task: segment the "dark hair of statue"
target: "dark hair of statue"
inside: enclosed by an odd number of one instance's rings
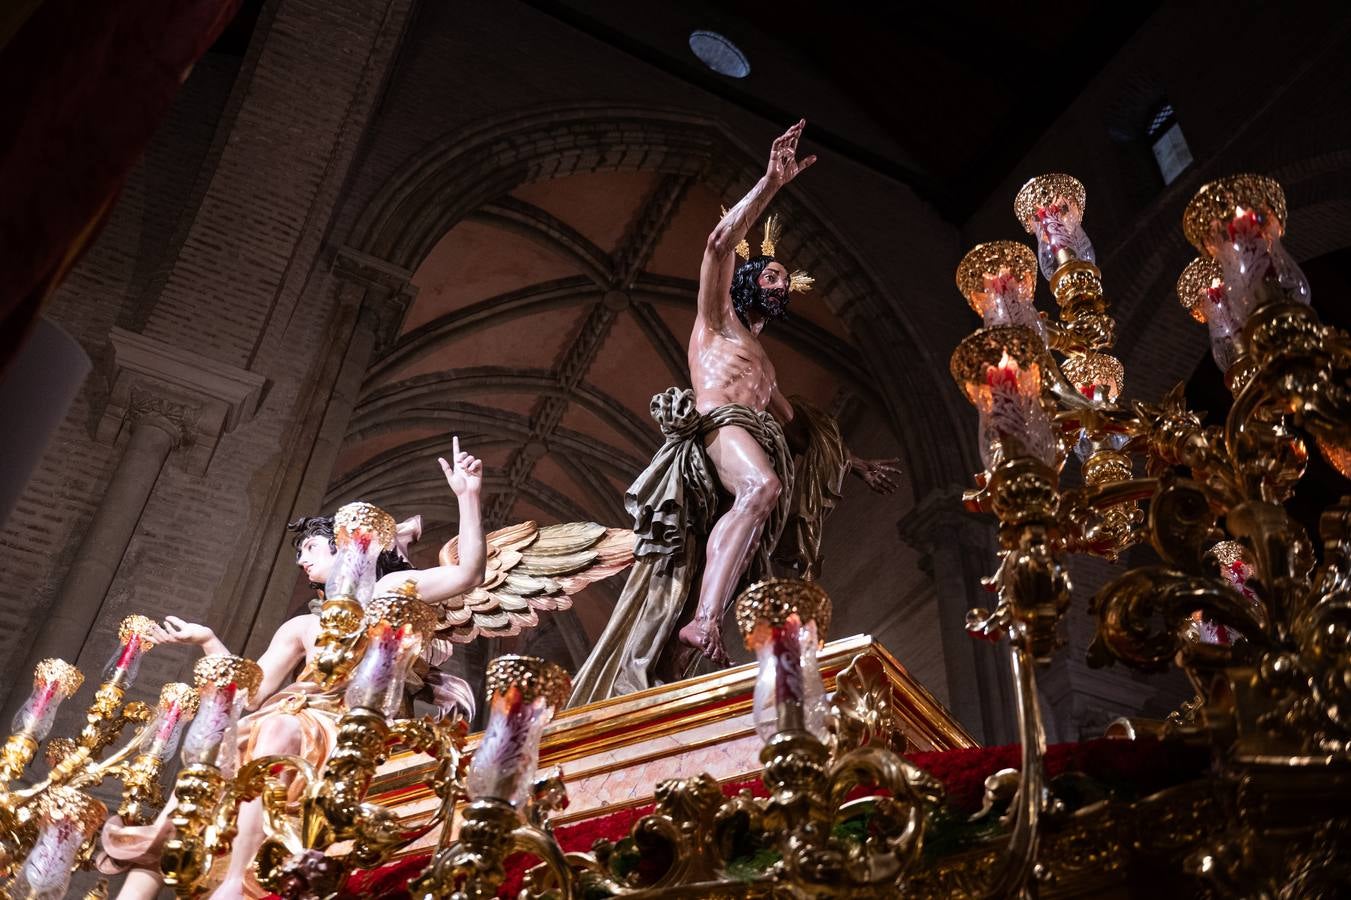
[[[773,257],[761,255],[749,259],[737,265],[732,278],[730,291],[735,313],[744,326],[749,327],[747,312],[754,308],[756,300],[761,289],[758,280],[765,267],[773,261]]]
[[[333,516],[301,517],[288,525],[288,531],[297,532],[293,542],[298,557],[301,545],[309,538],[316,537],[326,538],[332,553],[337,553]],[[394,549],[382,551],[376,561],[376,577],[380,578],[392,572],[410,570],[415,567]],[[322,584],[311,584],[316,588],[323,588]]]

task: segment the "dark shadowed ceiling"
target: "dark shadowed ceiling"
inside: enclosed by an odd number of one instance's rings
[[[1155,2],[1093,4],[1060,0],[1038,4],[884,3],[827,3],[804,0],[683,0],[679,3],[633,2],[629,0],[525,0],[531,6],[765,118],[787,124],[801,115],[812,123],[809,141],[908,184],[956,225],[967,218],[1081,90],[1159,5]],[[720,76],[705,68],[688,49],[688,37],[694,29],[713,30],[728,37],[745,52],[752,70],[744,80]]]
[[[810,119],[809,142],[910,185],[952,223],[961,224],[1159,5],[1157,0],[1103,4],[1056,0],[1034,4],[998,3],[826,3],[815,0],[682,0],[678,4],[653,0],[522,0],[525,4],[649,63],[655,69],[697,85],[763,118],[786,124],[800,116]],[[724,34],[746,53],[752,70],[744,80],[725,77],[706,69],[688,49],[689,34],[698,28]],[[242,56],[264,5],[263,0],[243,0],[239,14],[212,50]]]

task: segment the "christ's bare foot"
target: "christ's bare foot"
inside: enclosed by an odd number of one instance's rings
[[[709,621],[697,617],[679,630],[679,641],[689,647],[699,651],[716,665],[727,667],[732,664],[724,648],[720,628],[711,625]]]

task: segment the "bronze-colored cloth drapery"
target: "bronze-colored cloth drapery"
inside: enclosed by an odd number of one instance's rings
[[[633,517],[636,542],[634,566],[604,633],[575,677],[571,707],[639,691],[660,684],[658,666],[681,620],[696,600],[706,539],[719,513],[720,483],[704,448],[707,436],[721,427],[738,426],[750,433],[770,457],[782,485],[779,501],[766,526],[743,581],[749,583],[769,575],[771,552],[783,537],[790,540],[779,550],[794,564],[811,569],[819,560],[820,520],[836,502],[848,457],[835,424],[829,417],[795,399],[795,415],[803,415],[809,441],[796,468],[781,425],[769,413],[731,404],[702,415],[695,409],[693,391],[672,388],[653,397],[651,411],[666,440],[647,467],[625,492],[626,508]]]
[[[784,525],[791,495],[792,460],[781,426],[770,414],[738,405],[722,406],[705,415],[695,409],[693,391],[672,388],[653,397],[651,411],[666,440],[647,467],[625,492],[625,507],[633,517],[636,542],[634,566],[609,621],[595,648],[575,677],[570,705],[579,705],[640,690],[656,685],[656,666],[673,635],[702,569],[703,544],[718,514],[720,484],[705,451],[705,437],[720,428],[737,425],[752,435],[771,459],[784,488],[777,507],[766,524],[763,542],[750,563],[750,571],[759,575],[768,572],[769,556],[766,548],[774,545]]]
[[[849,466],[849,454],[836,420],[802,398],[795,396],[791,398],[795,421],[805,435],[806,445],[797,461],[789,518],[774,554],[775,561],[792,567],[802,579],[812,581],[819,577],[821,565],[821,545],[824,521],[840,500],[843,482]]]

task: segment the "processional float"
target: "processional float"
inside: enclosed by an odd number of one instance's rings
[[[523,851],[539,860],[522,889],[530,897],[962,897],[1073,896],[1085,877],[1110,878],[1141,853],[1164,862],[1154,878],[1195,882],[1220,897],[1330,897],[1351,880],[1351,527],[1351,497],[1327,503],[1319,524],[1322,553],[1285,508],[1314,448],[1343,475],[1351,476],[1351,338],[1315,315],[1306,279],[1280,244],[1288,214],[1279,184],[1250,174],[1207,183],[1186,208],[1184,233],[1202,255],[1178,281],[1179,300],[1210,331],[1213,354],[1235,399],[1223,426],[1205,426],[1176,389],[1157,404],[1117,405],[1124,376],[1100,271],[1082,224],[1087,197],[1073,177],[1050,174],[1026,183],[1014,208],[1038,249],[1004,241],[976,246],[958,266],[957,286],[984,323],[955,350],[950,372],[978,411],[982,471],[967,507],[997,518],[1000,545],[994,609],[971,611],[967,630],[1001,645],[1011,668],[1022,764],[986,780],[985,837],[952,854],[925,843],[944,819],[943,784],[905,759],[887,726],[875,663],[860,657],[826,694],[815,656],[829,626],[830,602],[816,584],[771,579],[738,598],[736,620],[760,667],[753,700],[764,790],[726,797],[714,778],[698,774],[657,784],[653,812],[587,853],[564,853],[548,824],[560,781],[536,778],[541,731],[568,693],[567,674],[542,660],[502,656],[488,667],[490,721],[469,765],[462,723],[398,717],[401,681],[436,617],[411,591],[371,598],[371,572],[392,521],[372,507],[346,508],[335,589],[324,605],[316,677],[331,685],[350,678],[337,747],[322,768],[283,756],[254,760],[234,771],[232,729],[258,670],[242,658],[205,658],[196,670],[197,689],[166,685],[157,712],[120,701],[146,642],[134,616],[122,628],[122,647],[77,739],[47,742],[61,760],[44,782],[0,795],[4,867],[15,895],[46,896],[87,858],[105,810],[83,791],[105,776],[124,780],[123,816],[144,818],[157,800],[156,775],[196,703],[174,796],[176,834],[162,865],[180,897],[203,892],[212,861],[227,851],[239,802],[263,797],[268,836],[256,864],[261,882],[288,897],[337,896],[347,876],[392,858],[416,836],[442,829],[428,865],[407,884],[414,898],[485,898],[499,893],[509,855]],[[1074,601],[1065,563],[1072,553],[1114,559],[1146,540],[1160,560],[1119,575],[1081,604],[1097,621],[1089,663],[1185,671],[1197,695],[1164,722],[1121,721],[1113,729],[1127,737],[1146,733],[1211,754],[1210,773],[1148,797],[1075,800],[1049,780],[1037,674],[1060,652],[1062,620]],[[398,746],[432,754],[436,813],[414,827],[369,798],[374,769]],[[80,686],[78,670],[46,660],[4,752],[0,775],[7,786],[37,753],[57,704]],[[1033,306],[1038,268],[1060,307],[1054,322]],[[105,761],[100,756],[126,724],[137,725],[133,738]],[[1076,460],[1082,477],[1066,488],[1060,476]],[[37,847],[52,861],[44,873],[32,865]]]

